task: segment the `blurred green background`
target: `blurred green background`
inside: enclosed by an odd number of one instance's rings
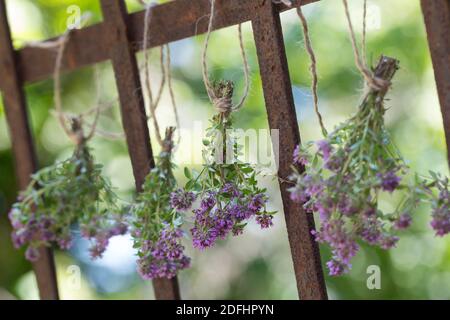
[[[401,62],[388,103],[387,123],[396,143],[414,170],[425,174],[429,169],[448,174],[443,127],[421,13],[418,0],[373,1],[369,2],[368,55],[374,62],[381,53],[398,58]],[[196,299],[297,299],[297,293],[283,216],[281,212],[276,219],[274,228],[264,232],[252,223],[243,236],[231,239],[205,252],[197,252],[186,242],[187,249],[193,260],[193,267],[179,275],[183,298]],[[331,299],[450,299],[450,238],[435,238],[429,226],[429,211],[424,207],[415,217],[414,227],[403,236],[397,248],[388,252],[364,246],[354,261],[352,273],[338,278],[325,277]],[[320,105],[328,127],[335,125],[354,112],[364,85],[355,67],[341,1],[325,0],[305,7],[318,60]],[[55,252],[61,297],[65,299],[150,299],[154,297],[151,282],[140,280],[135,271],[134,254],[129,237],[114,237],[104,259],[92,263],[86,255],[86,243],[79,241],[71,252]],[[11,149],[3,107],[0,101],[0,298],[34,299],[38,297],[34,276],[22,252],[13,249],[6,214],[17,193]],[[98,0],[7,0],[9,18],[16,48],[28,41],[43,40],[60,34],[65,30],[69,5],[78,5],[83,12],[92,12],[91,24],[102,20]],[[214,110],[209,103],[201,79],[200,57],[203,35],[171,44],[175,90],[185,132],[195,132],[194,123],[206,125]],[[306,141],[321,138],[312,109],[308,63],[299,22],[295,11],[281,14],[296,106],[302,138]],[[45,166],[70,155],[73,146],[64,135],[51,111],[53,83],[49,80],[26,86],[26,93],[40,165]],[[102,114],[100,129],[117,133],[119,139],[113,140],[97,137],[91,143],[98,161],[105,166],[105,174],[110,178],[124,201],[132,200],[134,183],[126,146],[120,137],[121,129],[119,110],[118,105]],[[238,82],[238,95],[242,90],[243,80],[236,26],[213,33],[209,61],[214,79],[226,78]],[[250,23],[244,26],[245,41],[252,69],[252,85],[249,100],[236,118],[236,127],[263,129],[268,127]],[[75,113],[95,105],[93,69],[89,67],[63,76],[64,109]],[[103,102],[114,101],[117,96],[111,65],[108,61],[100,65]],[[183,182],[182,169],[200,149],[184,141],[176,155],[178,181]],[[261,177],[261,183],[269,188],[272,208],[282,211],[278,183],[269,177]],[[381,270],[381,290],[369,290],[366,285],[369,265],[378,265]],[[174,123],[167,91],[157,113],[163,126]],[[362,0],[354,0],[349,2],[355,25],[361,30]],[[73,289],[70,265],[80,266],[82,274],[81,288]],[[143,10],[137,1],[127,1],[129,12]],[[151,73],[156,84],[160,75],[156,64]],[[323,263],[330,256],[327,248],[321,247]],[[155,52],[151,60],[159,60]],[[389,207],[395,204],[387,202],[383,206]]]

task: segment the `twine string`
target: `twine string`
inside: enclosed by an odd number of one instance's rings
[[[78,146],[83,141],[88,141],[93,138],[95,134],[99,132],[98,124],[102,110],[106,109],[101,104],[101,82],[98,68],[95,67],[96,99],[96,103],[94,107],[84,113],[77,114],[71,114],[64,112],[62,108],[61,85],[61,69],[66,45],[70,35],[70,30],[61,37],[61,41],[57,41],[54,43],[59,43],[59,46],[56,59],[54,75],[54,100],[56,117],[67,136]],[[88,115],[93,113],[95,114],[94,119],[92,124],[89,124],[83,119]],[[89,134],[85,136],[82,130],[82,124],[87,124],[90,128]],[[71,128],[67,124],[68,118],[72,123]],[[76,122],[76,126],[72,125]]]
[[[160,131],[160,127],[156,115],[156,110],[161,100],[165,84],[167,83],[171,102],[175,118],[177,128],[180,128],[180,123],[173,85],[171,70],[171,64],[170,47],[168,44],[160,47],[161,80],[156,97],[153,97],[150,80],[149,55],[150,26],[151,18],[151,12],[155,4],[148,5],[142,0],[139,1],[146,6],[143,46],[144,53],[144,60],[145,78],[146,88],[149,98],[149,107],[151,116],[155,130],[157,141],[163,149],[165,144],[165,139],[163,139]],[[182,137],[178,133],[177,146]],[[172,138],[173,129],[170,129],[171,131],[170,137]]]
[[[67,136],[78,146],[81,142],[77,133],[73,131],[73,129],[68,126],[66,122],[66,117],[62,109],[61,84],[61,73],[62,61],[67,42],[69,38],[70,34],[70,30],[61,36],[60,41],[54,42],[59,44],[55,65],[54,72],[54,102],[56,115],[61,127],[62,127]]]
[[[96,105],[94,109],[95,111],[94,121],[91,127],[90,133],[86,136],[86,140],[90,140],[95,134],[97,129],[97,125],[99,121],[101,108],[101,83],[100,78],[99,69],[96,65],[95,68],[95,73],[96,93]],[[82,118],[81,114],[80,117]]]
[[[363,18],[362,37],[362,60],[366,63],[367,63],[367,59],[366,50],[367,49],[366,44],[367,23],[367,0],[364,0],[363,3]]]
[[[160,53],[160,58],[162,74],[162,78],[156,99],[154,101],[153,93],[151,88],[149,66],[149,52],[148,48],[149,36],[149,28],[151,20],[151,15],[152,9],[156,4],[147,4],[146,5],[144,1],[140,1],[147,6],[146,7],[144,25],[144,37],[143,42],[144,58],[145,80],[145,84],[148,97],[149,101],[149,108],[155,131],[155,135],[158,142],[163,147],[164,142],[160,132],[160,127],[158,121],[156,117],[156,107],[159,103],[161,98],[165,81],[164,54],[164,50],[161,46]]]
[[[363,76],[368,86],[372,89],[377,91],[384,90],[390,85],[389,81],[384,80],[374,76],[367,66],[360,52],[357,44],[356,37],[353,25],[350,14],[347,0],[342,0],[343,4],[349,31],[351,43],[355,58],[355,63],[358,69]]]
[[[245,86],[243,95],[237,104],[233,106],[232,97],[228,96],[218,96],[209,78],[209,74],[207,60],[207,53],[209,46],[212,31],[215,17],[215,0],[211,0],[211,10],[209,20],[202,56],[202,74],[205,87],[210,100],[219,113],[227,113],[239,110],[243,105],[248,96],[250,89],[250,69],[244,44],[241,24],[239,24],[238,29],[239,46],[244,68]]]
[[[85,136],[82,129],[82,125],[84,124],[84,114],[71,114],[63,111],[62,104],[61,81],[61,72],[65,50],[71,34],[72,30],[67,30],[64,34],[55,40],[43,42],[27,42],[25,46],[47,49],[57,49],[54,72],[53,74],[54,80],[54,94],[53,98],[54,102],[54,113],[60,125],[67,136],[77,145],[92,138],[97,130],[97,126],[102,108],[100,104],[100,86],[99,73],[97,68],[95,68],[95,79],[97,91],[96,98],[96,106],[87,112],[85,112],[86,115],[95,113],[94,122],[90,125],[91,129],[88,135]],[[88,12],[81,17],[81,26],[84,26],[91,16]],[[66,122],[70,121],[70,125]]]
[[[172,76],[171,69],[171,55],[170,46],[166,44],[166,55],[167,57],[165,66],[166,70],[165,74],[167,75],[167,82],[171,101],[176,123],[176,127],[178,128],[178,132],[176,145],[178,146],[181,139],[180,131],[180,119],[176,101],[173,86]]]
[[[303,33],[304,37],[306,50],[310,59],[310,71],[312,79],[311,89],[313,96],[314,110],[320,125],[323,135],[327,137],[327,132],[326,128],[324,124],[323,118],[320,112],[318,102],[318,84],[317,63],[316,56],[312,44],[309,32],[309,29],[307,20],[303,13],[301,6],[302,6],[302,1],[299,1],[299,4],[297,8],[297,14],[300,19],[302,26]]]
[[[243,65],[245,84],[244,92],[242,97],[241,98],[241,99],[236,106],[233,107],[234,111],[238,110],[242,107],[245,102],[247,97],[248,97],[250,88],[250,68],[244,44],[242,30],[242,24],[238,24],[238,32],[239,44]]]

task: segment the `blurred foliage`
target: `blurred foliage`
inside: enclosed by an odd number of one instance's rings
[[[414,170],[425,173],[429,168],[448,175],[442,122],[420,9],[419,0],[399,0],[387,2],[370,0],[369,7],[368,55],[374,63],[381,52],[401,60],[401,69],[396,77],[387,115],[388,126],[399,148]],[[181,291],[185,298],[266,298],[297,299],[292,263],[283,218],[280,213],[272,230],[263,232],[251,225],[244,236],[220,243],[216,248],[200,253],[187,246],[193,260],[193,268],[180,274]],[[352,273],[339,278],[326,277],[330,297],[336,299],[450,299],[450,238],[434,238],[429,226],[429,212],[423,210],[415,219],[413,227],[401,240],[398,247],[390,252],[364,247],[355,259]],[[318,60],[320,83],[320,104],[328,127],[335,125],[355,111],[362,88],[362,81],[356,70],[340,1],[324,0],[305,7]],[[101,261],[93,263],[87,258],[86,245],[81,239],[70,253],[56,252],[60,290],[63,298],[86,299],[145,299],[153,297],[151,284],[137,278],[130,238],[120,237],[112,240],[111,247]],[[23,252],[14,250],[9,237],[11,231],[5,214],[17,195],[11,150],[3,108],[0,104],[0,299],[13,295],[18,298],[37,298],[36,286],[30,266],[23,258]],[[83,12],[92,12],[90,24],[102,21],[98,0],[7,0],[8,12],[16,48],[28,41],[41,40],[57,36],[65,30],[69,5],[78,5]],[[184,129],[192,131],[193,121],[202,121],[204,128],[212,112],[201,80],[200,57],[203,35],[171,44],[176,93]],[[304,49],[300,25],[293,10],[282,14],[284,34],[301,134],[304,141],[320,138],[320,132],[312,111],[312,101],[309,89],[308,59]],[[27,85],[26,92],[40,165],[44,166],[71,154],[72,146],[59,127],[52,113],[52,80]],[[243,89],[242,65],[239,55],[236,26],[213,33],[208,60],[215,79],[225,78],[236,81],[238,95]],[[133,195],[134,181],[125,143],[121,139],[112,141],[98,137],[92,143],[96,159],[105,165],[105,171],[123,198],[129,200]],[[244,128],[268,128],[250,23],[244,26],[245,41],[253,73],[251,94],[245,106],[236,118],[236,126]],[[64,108],[74,113],[94,106],[95,96],[92,68],[87,67],[63,76]],[[110,62],[99,64],[101,70],[102,98],[105,103],[118,99]],[[100,129],[117,133],[121,131],[118,105],[102,114]],[[369,290],[366,285],[368,265],[380,265],[382,280],[382,290]],[[270,206],[275,209],[282,209],[277,183],[271,178],[261,178],[261,183],[269,189],[273,200]],[[174,157],[180,168],[175,174],[182,184],[182,163],[189,163],[188,155],[201,149],[187,150],[187,139]],[[83,273],[81,289],[71,289],[67,266],[79,265]],[[173,124],[173,118],[169,111],[170,101],[166,93],[158,112],[163,125]],[[362,2],[354,0],[350,3],[356,26],[361,27]],[[137,1],[126,1],[130,12],[143,10]],[[329,257],[328,249],[322,248],[323,262]],[[159,76],[155,65],[153,72],[156,80]]]

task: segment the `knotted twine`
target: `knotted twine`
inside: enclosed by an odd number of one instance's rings
[[[366,34],[366,26],[367,4],[367,0],[364,0],[363,17],[363,35],[362,54],[361,54],[357,44],[355,33],[349,10],[348,4],[347,0],[342,0],[346,17],[347,22],[352,46],[355,58],[355,63],[358,69],[363,76],[368,87],[373,90],[378,91],[384,91],[388,89],[390,85],[389,81],[376,77],[372,72],[367,65],[366,58],[365,50]]]
[[[245,87],[244,92],[242,97],[236,105],[233,105],[231,94],[226,94],[228,90],[216,90],[216,89],[209,79],[209,74],[207,62],[207,52],[215,18],[215,0],[211,0],[211,10],[206,37],[205,39],[202,57],[202,71],[203,79],[209,99],[219,113],[226,114],[239,110],[243,105],[249,93],[250,85],[250,69],[244,45],[241,24],[238,25],[238,34],[240,51],[244,66]]]

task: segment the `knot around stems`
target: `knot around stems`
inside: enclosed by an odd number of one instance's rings
[[[165,137],[162,144],[162,151],[170,154],[172,151],[174,147],[173,136],[175,129],[175,127],[168,127],[166,128]]]
[[[86,136],[84,134],[82,123],[82,118],[78,116],[75,116],[70,118],[71,125],[70,130],[70,135],[69,135],[72,141],[78,146],[85,142],[87,140],[88,140]]]
[[[213,85],[211,94],[213,103],[218,112],[222,114],[229,114],[233,111],[233,107],[232,98],[234,90],[234,85],[232,81],[222,81],[215,82]]]

